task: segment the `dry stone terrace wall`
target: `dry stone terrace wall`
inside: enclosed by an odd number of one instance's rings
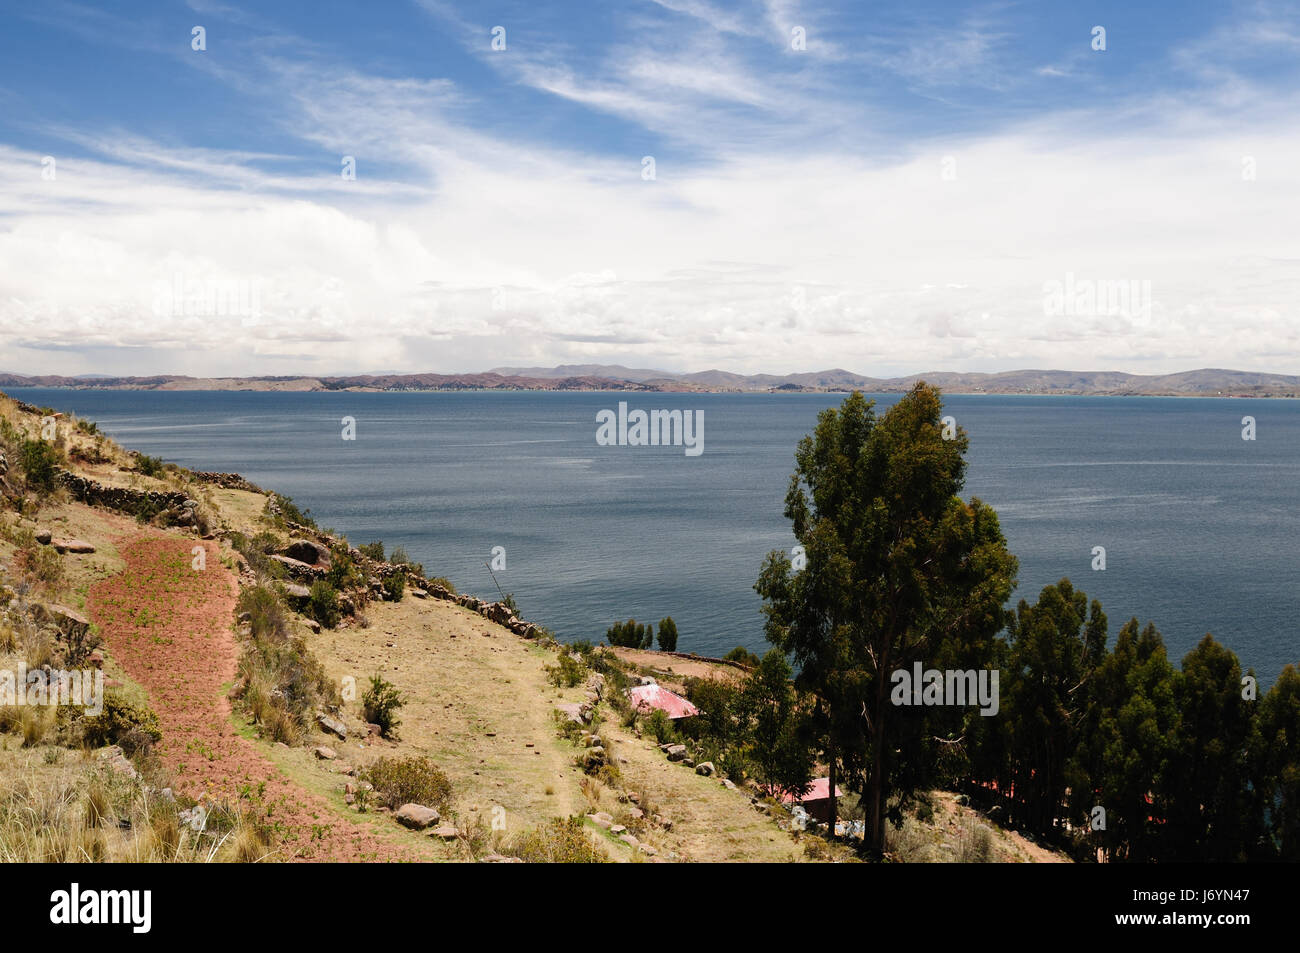
[[[183,507],[191,498],[185,493],[174,491],[140,490],[126,487],[109,486],[61,468],[55,468],[55,481],[68,490],[74,498],[89,505],[133,513],[139,512],[143,508],[159,510],[171,507]]]
[[[237,473],[230,473],[199,471],[191,471],[191,475],[200,482],[217,486],[226,489],[236,489],[266,495],[266,492]]]

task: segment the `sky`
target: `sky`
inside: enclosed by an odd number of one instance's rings
[[[482,371],[493,367],[592,363],[668,369],[783,373],[839,367],[870,375],[1049,368],[1164,373],[1208,366],[1300,374],[1300,4],[1249,2],[896,3],[686,0],[599,2],[167,2],[114,5],[0,1],[0,371],[35,374],[250,376]]]

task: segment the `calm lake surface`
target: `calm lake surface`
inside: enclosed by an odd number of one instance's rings
[[[795,444],[842,395],[708,395],[571,393],[285,393],[73,391],[15,388],[19,398],[93,419],[124,445],[195,469],[233,471],[287,495],[354,544],[379,539],[402,547],[432,575],[446,575],[462,590],[488,597],[498,593],[485,565],[495,545],[505,547],[507,568],[496,575],[528,619],[550,626],[562,639],[599,641],[614,619],[675,617],[680,631],[679,650],[717,655],[739,644],[761,653],[765,646],[754,580],[766,552],[794,545],[782,511]],[[1285,663],[1300,661],[1295,625],[1300,613],[1300,402],[1284,400],[950,396],[944,405],[971,437],[966,496],[978,496],[995,507],[1022,570],[1013,603],[1066,576],[1104,605],[1112,636],[1130,615],[1157,623],[1176,663],[1208,631],[1231,648],[1269,685]],[[634,408],[704,411],[704,453],[688,457],[681,447],[597,446],[596,414],[622,401]],[[1093,546],[1106,547],[1107,570],[1091,570]],[[356,441],[341,440],[343,416],[356,418]],[[1257,440],[1241,439],[1245,414],[1257,419]],[[880,413],[899,395],[876,395]]]

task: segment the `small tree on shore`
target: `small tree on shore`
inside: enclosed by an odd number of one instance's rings
[[[660,651],[671,652],[677,651],[678,631],[675,622],[671,617],[666,617],[659,623],[658,636],[658,643]]]

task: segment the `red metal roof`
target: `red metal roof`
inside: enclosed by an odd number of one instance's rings
[[[798,799],[798,803],[805,803],[829,799],[829,778],[819,778],[813,780],[808,790],[802,797]],[[783,795],[782,801],[786,803],[791,803],[796,799],[788,792]],[[843,797],[843,793],[837,784],[835,794],[837,798]]]
[[[699,714],[699,709],[686,699],[656,684],[635,687],[627,691],[634,708],[645,708],[662,710],[672,719],[695,716]]]

